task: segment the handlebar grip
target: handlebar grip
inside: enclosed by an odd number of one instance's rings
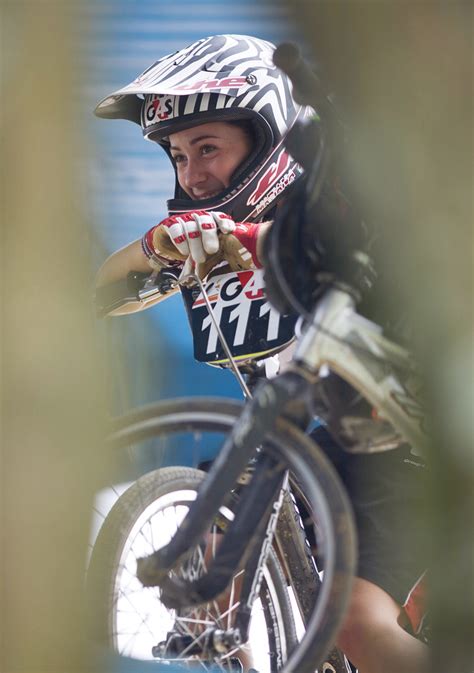
[[[290,79],[293,85],[293,97],[300,105],[308,105],[312,107],[317,108],[325,104],[326,99],[321,82],[316,74],[302,57],[300,50],[294,43],[289,42],[278,45],[273,55],[273,61],[276,67],[282,70]]]

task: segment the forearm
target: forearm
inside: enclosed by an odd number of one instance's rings
[[[191,238],[196,242],[196,237],[191,235],[197,230],[191,230],[190,236],[184,236],[181,227],[172,242],[168,229],[176,224],[176,218],[165,220],[168,226],[158,226],[151,229],[144,237],[131,243],[109,256],[98,271],[95,282],[97,288],[112,284],[127,277],[130,272],[140,272],[148,274],[160,267],[163,262],[171,264],[182,263],[186,260],[189,249],[179,250],[177,246],[183,244],[182,239],[188,243]],[[236,228],[233,222],[233,232],[221,233],[220,239],[214,223],[214,233],[217,252],[213,255],[202,251],[206,261],[199,266],[203,278],[218,263],[224,258],[228,261],[233,270],[240,270],[260,266],[264,239],[271,225],[271,221],[255,225],[238,224]],[[113,311],[108,315],[122,315],[142,310],[161,301],[165,297],[155,297],[147,301],[130,301]],[[213,214],[219,217],[219,223],[222,218],[220,214]],[[225,218],[227,227],[229,218]],[[209,228],[206,232],[209,237]]]
[[[100,287],[124,278],[132,271],[151,273],[153,269],[149,261],[143,252],[140,240],[137,240],[120,249],[107,258],[99,270],[96,277],[96,286]]]
[[[135,272],[150,273],[154,270],[148,259],[143,252],[140,238],[139,239],[118,250],[107,258],[99,270],[96,277],[96,287],[98,288],[112,284],[127,277],[130,272]],[[129,301],[116,309],[108,313],[109,316],[116,316],[125,315],[146,309],[158,303],[168,297],[172,293],[164,295],[155,296],[147,300],[138,301]]]

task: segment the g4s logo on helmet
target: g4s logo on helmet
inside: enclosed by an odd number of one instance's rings
[[[172,115],[173,109],[173,96],[157,95],[151,97],[147,104],[144,115],[144,117],[147,123],[154,123],[158,120],[166,120]]]

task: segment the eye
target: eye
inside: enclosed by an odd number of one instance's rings
[[[180,154],[176,153],[178,154],[172,154],[172,158],[175,164],[179,164],[184,162],[186,159],[185,155],[184,154]]]
[[[217,150],[217,146],[210,144],[205,144],[200,147],[200,151],[201,155],[206,155],[211,153]]]

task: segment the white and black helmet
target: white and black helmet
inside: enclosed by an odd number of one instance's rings
[[[210,199],[191,201],[176,181],[175,198],[167,202],[170,214],[198,209],[225,211],[237,221],[261,221],[265,213],[275,206],[281,196],[303,171],[284,149],[283,138],[291,125],[311,112],[294,102],[288,77],[275,67],[272,60],[274,45],[261,39],[239,35],[218,35],[199,40],[188,47],[158,60],[131,83],[115,92],[100,102],[94,112],[98,117],[128,119],[141,125],[144,137],[162,145],[170,157],[168,137],[171,133],[198,125],[215,121],[250,120],[254,138],[253,151],[235,173],[228,188]]]

